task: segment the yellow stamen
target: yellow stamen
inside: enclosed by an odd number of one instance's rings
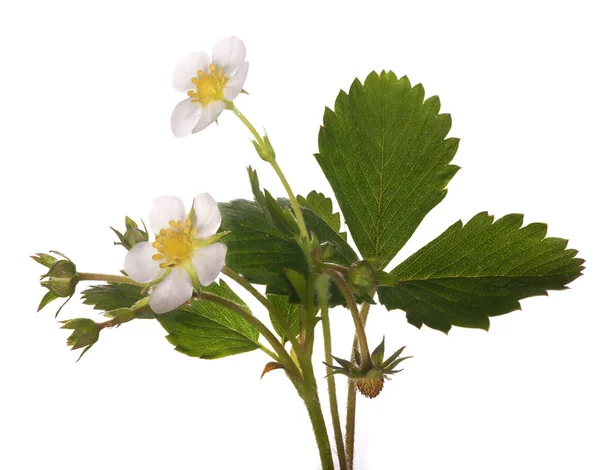
[[[197,72],[197,76],[191,79],[192,84],[195,86],[195,90],[188,91],[188,96],[192,97],[192,102],[199,102],[203,107],[207,106],[210,102],[217,100],[224,100],[223,90],[229,78],[224,75],[222,68],[210,63],[209,67],[210,73],[208,74],[199,69]]]
[[[190,230],[191,224],[191,220],[187,217],[184,222],[180,220],[176,221],[172,220],[168,222],[169,228],[165,229],[161,229],[152,245],[158,252],[151,257],[156,261],[163,261],[158,265],[162,270],[170,267],[174,267],[188,260],[193,252],[195,230]]]

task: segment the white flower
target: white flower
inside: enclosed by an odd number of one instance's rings
[[[212,61],[206,52],[194,52],[183,58],[176,67],[173,79],[174,88],[179,91],[187,93],[189,97],[178,104],[173,111],[171,119],[171,126],[173,134],[177,137],[185,137],[202,130],[217,119],[226,106],[226,102],[232,102],[240,93],[247,76],[249,64],[245,61],[246,51],[244,43],[234,35],[222,40],[215,45],[212,52]]]
[[[223,243],[215,242],[219,237],[215,235],[221,224],[221,216],[217,203],[208,193],[202,193],[195,198],[192,211],[186,215],[184,205],[180,198],[172,196],[162,196],[156,199],[149,217],[149,225],[156,237],[154,242],[138,242],[128,253],[125,260],[124,269],[135,282],[148,283],[159,280],[150,295],[150,306],[155,313],[164,313],[175,309],[191,298],[194,283],[198,282],[204,286],[210,285],[217,277],[224,266],[227,247]]]

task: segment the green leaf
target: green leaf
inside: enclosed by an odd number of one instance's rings
[[[109,311],[122,308],[127,308],[131,307],[137,302],[146,296],[143,292],[143,287],[120,283],[109,283],[105,284],[95,285],[88,288],[82,292],[83,303],[87,305],[92,305],[95,310]]]
[[[303,207],[311,210],[330,226],[334,231],[339,233],[341,237],[345,240],[347,239],[346,233],[340,233],[341,225],[339,212],[334,213],[332,200],[324,195],[313,190],[305,197],[298,195],[297,197],[298,203]]]
[[[319,135],[319,153],[314,155],[331,185],[353,238],[363,258],[378,258],[384,268],[408,240],[428,212],[446,196],[446,186],[459,167],[449,164],[458,148],[458,140],[453,138],[445,139],[451,127],[451,117],[447,114],[439,114],[440,102],[437,95],[424,100],[425,92],[420,84],[412,87],[407,77],[399,79],[391,72],[372,72],[362,85],[358,79],[353,82],[348,93],[341,91],[336,100],[334,110],[326,109]]]
[[[239,199],[226,203],[219,203],[222,219],[222,229],[230,232],[225,240],[228,248],[226,260],[227,266],[245,277],[251,282],[257,284],[269,284],[284,276],[283,269],[288,268],[300,272],[307,272],[307,267],[302,249],[290,235],[283,232],[270,223],[257,203],[246,200]]]
[[[295,336],[299,335],[300,331],[299,326],[299,305],[291,303],[286,295],[267,294],[267,298],[271,301],[280,313],[283,319],[290,329],[292,333]],[[270,314],[272,324],[275,330],[280,337],[284,338],[285,335],[271,315]]]
[[[583,260],[576,258],[577,250],[566,249],[567,241],[559,238],[545,238],[547,229],[545,224],[535,223],[522,227],[523,215],[511,214],[494,221],[493,217],[483,212],[476,215],[465,226],[459,220],[437,238],[408,258],[391,272],[400,283],[394,287],[378,287],[379,300],[389,309],[401,309],[406,312],[408,322],[420,328],[424,324],[432,328],[447,332],[452,325],[488,329],[489,317],[504,314],[520,308],[519,300],[528,297],[547,294],[547,290],[562,290],[569,283],[581,275]]]
[[[228,249],[226,261],[227,266],[245,277],[252,283],[268,285],[267,292],[277,294],[288,294],[290,286],[283,269],[290,269],[304,275],[309,274],[304,253],[293,237],[271,224],[258,204],[252,201],[238,199],[227,203],[219,203],[223,220],[222,229],[230,232],[227,237],[226,242]],[[347,265],[357,260],[357,256],[344,239],[322,219],[309,209],[303,209],[303,214],[309,231],[313,232],[321,242],[329,241],[336,249],[332,261]],[[290,203],[283,199],[278,199],[279,203],[283,205]]]
[[[167,339],[180,352],[189,356],[207,359],[214,359],[251,351],[259,347],[258,342],[259,333],[257,329],[234,312],[219,304],[205,300],[191,299],[191,305],[163,315],[156,315],[158,320],[168,333]],[[247,308],[243,302],[229,287],[223,280],[218,284],[214,283],[204,290],[225,298]]]

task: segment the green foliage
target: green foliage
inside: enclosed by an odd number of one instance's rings
[[[226,262],[228,267],[247,278],[250,282],[258,284],[269,284],[282,277],[284,268],[289,268],[301,272],[307,272],[307,268],[304,255],[301,248],[289,234],[283,232],[267,219],[262,209],[256,202],[240,199],[225,203],[219,203],[222,217],[222,229],[230,232],[225,240],[228,248]]]
[[[228,247],[226,263],[228,267],[247,278],[251,283],[267,285],[267,292],[275,294],[289,294],[291,287],[283,270],[289,269],[297,272],[304,276],[308,276],[308,267],[304,253],[294,237],[290,233],[283,230],[270,220],[263,209],[257,202],[239,199],[226,203],[221,203],[220,208],[223,220],[222,229],[230,232],[225,240]],[[304,208],[303,213],[308,230],[314,234],[320,242],[330,242],[334,248],[331,260],[347,265],[357,260],[357,256],[345,240],[327,223],[311,210]],[[288,202],[284,199],[278,199],[279,204],[285,206]],[[341,296],[335,296],[337,300],[341,302]]]
[[[522,227],[523,215],[511,214],[494,221],[493,217],[484,212],[476,215],[465,226],[459,220],[437,238],[408,258],[391,272],[398,282],[396,287],[378,287],[379,299],[388,309],[401,309],[405,311],[409,322],[419,328],[424,324],[432,328],[447,332],[452,325],[488,329],[490,316],[501,315],[520,308],[519,300],[528,297],[547,294],[547,290],[562,290],[569,283],[581,275],[583,260],[576,258],[577,250],[566,249],[567,241],[559,238],[545,238],[547,228],[545,224],[535,223]]]
[[[180,352],[189,356],[207,359],[214,359],[251,351],[259,347],[258,342],[259,333],[257,329],[236,313],[219,304],[206,300],[191,299],[190,305],[163,315],[156,315],[157,319],[168,333],[167,339]],[[245,304],[229,287],[223,280],[218,284],[214,283],[204,290],[232,301],[246,308]]]
[[[107,284],[93,285],[82,292],[83,303],[87,305],[92,305],[95,310],[110,311],[122,308],[127,308],[131,307],[147,295],[143,291],[143,287],[128,284],[118,283],[109,283]],[[148,316],[141,315],[136,318],[148,318]]]
[[[341,233],[341,222],[339,213],[334,213],[332,200],[324,195],[313,190],[305,197],[298,195],[297,197],[298,203],[305,208],[309,209],[317,215],[345,240],[347,239],[346,233]]]
[[[295,336],[299,335],[300,331],[299,326],[299,305],[291,303],[288,296],[284,295],[268,294],[267,297],[277,309],[285,322],[289,327],[292,333]],[[278,326],[277,322],[273,318],[271,314],[270,315],[272,325],[279,336],[286,339],[284,334]]]
[[[391,72],[372,73],[366,79],[364,85],[355,79],[348,93],[342,91],[337,97],[334,110],[326,109],[319,135],[319,153],[314,155],[331,185],[353,238],[363,258],[379,258],[382,268],[393,258],[411,236],[427,213],[446,196],[445,186],[459,168],[449,164],[458,148],[458,140],[453,138],[445,139],[451,127],[451,117],[447,114],[439,114],[440,102],[437,95],[424,100],[425,91],[420,84],[412,87],[407,77],[399,79]]]

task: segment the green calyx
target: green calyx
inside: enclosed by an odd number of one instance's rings
[[[73,295],[79,280],[79,276],[77,272],[75,264],[71,261],[67,259],[55,261],[50,267],[49,272],[42,276],[40,283],[50,291],[55,297],[69,297]]]
[[[90,319],[84,318],[79,318],[60,322],[63,323],[62,329],[74,330],[67,340],[67,344],[73,350],[85,348],[80,356],[78,360],[98,341],[101,328],[101,325]]]
[[[333,356],[331,356],[340,366],[325,364],[334,371],[327,375],[342,374],[354,380],[359,391],[366,397],[373,398],[379,394],[383,387],[384,381],[389,379],[389,376],[399,372],[403,369],[396,370],[396,367],[403,361],[413,356],[408,356],[400,357],[406,346],[404,346],[396,351],[388,358],[384,360],[385,346],[385,337],[380,344],[375,348],[371,354],[372,366],[365,370],[361,366],[344,359]]]
[[[128,250],[129,250],[138,243],[148,241],[149,237],[147,229],[142,220],[144,226],[144,230],[139,228],[135,221],[126,216],[125,221],[126,230],[123,234],[111,227],[113,231],[119,239],[119,242],[115,242],[115,245],[121,245]]]
[[[354,294],[360,297],[367,295],[377,286],[377,272],[369,262],[364,260],[353,263],[350,267],[348,273],[348,285]]]

